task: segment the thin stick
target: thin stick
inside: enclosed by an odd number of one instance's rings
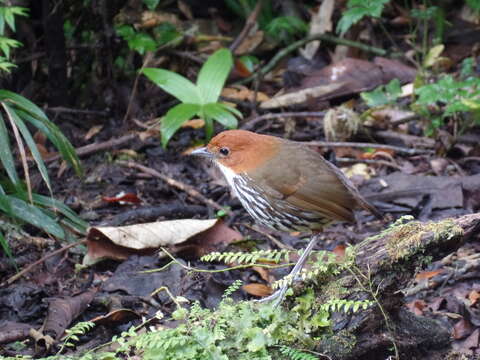
[[[237,48],[238,48],[250,31],[255,24],[263,3],[263,0],[259,0],[256,5],[254,9],[247,19],[243,29],[237,37],[232,43],[229,48],[232,53],[234,53]]]
[[[137,134],[132,133],[123,136],[119,138],[111,139],[107,141],[99,143],[90,144],[76,149],[75,151],[78,156],[84,156],[93,153],[109,149],[114,147],[125,143],[137,137]],[[52,162],[56,160],[60,159],[60,155],[55,155],[43,160],[46,162]]]
[[[191,186],[186,184],[160,173],[156,170],[134,162],[132,161],[116,161],[119,165],[131,168],[134,168],[139,170],[154,177],[159,178],[164,181],[168,184],[180,190],[185,192],[191,196],[212,207],[218,210],[222,210],[228,213],[231,213],[214,201],[205,197]]]
[[[153,53],[151,52],[147,52],[145,59],[140,69],[137,73],[137,75],[135,78],[131,94],[129,100],[126,112],[123,119],[123,123],[124,125],[127,119],[130,114],[132,105],[137,92],[138,84],[139,79],[142,74],[142,71],[145,67],[150,61],[153,57]]]
[[[38,260],[28,266],[2,283],[1,282],[0,287],[3,287],[11,284],[20,278],[24,275],[29,272],[35,267],[40,264],[52,257],[56,255],[73,247],[86,243],[86,240],[82,240],[74,243],[72,243],[54,251],[44,256]]]
[[[358,147],[363,148],[367,147],[371,148],[392,150],[396,152],[412,155],[432,153],[434,152],[432,150],[422,149],[408,148],[391,145],[380,144],[370,143],[348,142],[340,142],[318,141],[312,141],[310,142],[301,142],[303,144],[311,146],[334,147]]]
[[[256,117],[244,124],[241,128],[247,130],[251,129],[258,123],[264,120],[280,118],[291,117],[306,117],[310,116],[315,117],[323,117],[326,112],[324,111],[320,111],[316,112],[291,112],[275,113],[271,113],[263,115]]]
[[[363,43],[336,37],[331,35],[325,34],[316,34],[295,42],[280,51],[261,69],[259,71],[263,76],[272,70],[282,58],[311,41],[320,40],[336,44],[352,47],[358,48],[365,51],[373,53],[380,56],[385,56],[387,53],[387,51],[383,49],[367,45]],[[236,84],[245,84],[250,82],[256,78],[257,74],[253,74],[253,75],[245,79],[236,82]]]

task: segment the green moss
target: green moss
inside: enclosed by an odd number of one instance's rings
[[[355,346],[357,341],[356,337],[352,334],[345,330],[343,330],[329,336],[325,336],[321,343],[322,352],[328,354],[335,354],[336,357],[341,358],[347,357],[351,353]]]

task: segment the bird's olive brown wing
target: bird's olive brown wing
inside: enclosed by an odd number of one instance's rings
[[[305,210],[314,212],[333,220],[353,221],[353,209],[356,205],[356,200],[351,191],[345,184],[346,179],[342,179],[343,174],[337,169],[326,162],[320,155],[304,146],[288,142],[281,149],[279,154],[255,174],[255,181],[263,182],[262,186],[267,196],[285,201],[294,207]]]

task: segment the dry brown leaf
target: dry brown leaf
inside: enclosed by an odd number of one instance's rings
[[[205,121],[202,119],[191,119],[184,123],[183,123],[181,127],[184,128],[188,128],[199,129],[204,127],[205,125]]]
[[[471,303],[470,306],[474,306],[478,301],[480,298],[480,293],[474,290],[473,290],[469,293],[468,297]]]
[[[342,244],[340,244],[336,246],[332,251],[336,256],[337,260],[340,260],[344,258],[345,254],[346,246]]]
[[[406,304],[407,308],[416,315],[419,316],[423,315],[423,311],[427,305],[426,304],[423,300],[415,300],[411,302]]]
[[[249,294],[254,296],[261,297],[267,296],[272,294],[273,292],[272,288],[269,286],[264,284],[258,283],[249,283],[251,284],[246,284],[242,286],[242,289]]]
[[[427,280],[435,276],[436,276],[444,271],[443,269],[440,269],[432,271],[427,271],[421,272],[415,276],[415,280],[418,282],[422,281],[423,280]]]
[[[271,281],[272,280],[268,270],[267,268],[257,266],[253,266],[252,269],[253,270],[257,272],[263,280],[270,283]]]
[[[223,89],[221,94],[222,96],[243,101],[253,101],[254,99],[255,92],[251,90],[244,86],[240,86],[237,88],[227,88]],[[257,101],[263,102],[270,99],[265,93],[261,92],[257,92]]]
[[[181,0],[177,0],[177,5],[179,9],[182,13],[188,20],[192,20],[194,19],[193,16],[190,6],[185,2]]]
[[[97,134],[103,129],[103,125],[98,125],[90,128],[88,132],[85,134],[84,139],[86,141],[90,140],[91,138]]]
[[[234,54],[238,56],[250,53],[256,49],[262,42],[264,38],[264,32],[262,31],[256,31],[253,33],[248,34],[245,38],[234,52]]]
[[[261,103],[259,108],[266,109],[270,109],[289,106],[306,102],[309,98],[326,97],[330,94],[335,92],[340,89],[344,87],[345,83],[340,82],[338,83],[332,83],[325,85],[310,87],[300,90],[275,97]]]
[[[91,264],[103,258],[110,258],[121,260],[138,251],[147,251],[164,246],[169,246],[181,243],[211,228],[217,223],[217,219],[202,220],[192,219],[184,219],[180,220],[173,220],[117,227],[91,227],[88,232],[87,237],[87,243],[88,251],[83,260],[83,264]]]
[[[452,334],[453,338],[457,340],[462,339],[468,336],[473,332],[474,328],[470,321],[467,320],[463,318],[460,320],[454,325]]]
[[[228,245],[234,241],[242,240],[243,235],[237,231],[227,226],[224,221],[218,220],[212,227],[192,237],[187,241],[178,245],[174,246],[172,250],[176,253],[182,253],[182,257],[193,258],[198,258],[211,252],[221,251]]]
[[[127,309],[116,309],[106,314],[98,316],[89,321],[95,322],[97,326],[98,325],[115,326],[120,324],[124,324],[131,321],[141,318],[139,314],[131,310]]]
[[[152,28],[159,25],[163,23],[170,23],[177,26],[181,25],[181,23],[177,16],[174,14],[164,12],[152,11],[144,11],[141,16],[141,23],[135,24],[135,28]]]
[[[312,15],[310,23],[309,32],[309,36],[320,34],[323,34],[332,30],[332,17],[333,11],[335,7],[335,0],[324,0],[321,5],[316,12]],[[301,50],[301,54],[306,58],[310,60],[314,57],[320,45],[320,41],[316,40],[308,43],[305,47],[305,49]]]

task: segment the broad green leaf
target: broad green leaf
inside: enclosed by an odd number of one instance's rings
[[[0,7],[0,36],[3,35],[4,35],[5,29],[5,15],[4,17],[5,11],[5,7]]]
[[[85,234],[89,224],[79,217],[75,212],[62,202],[54,198],[34,193],[32,195],[34,203],[41,206],[46,207],[63,215],[70,220],[74,228],[81,233]],[[26,191],[23,196],[24,200],[28,200]]]
[[[204,114],[208,117],[215,120],[223,125],[229,129],[236,128],[238,124],[237,118],[230,112],[219,104],[217,103],[212,103],[204,106],[203,109]]]
[[[6,195],[0,195],[0,209],[7,214],[5,215],[19,219],[37,227],[54,236],[63,239],[65,236],[63,229],[50,217],[45,214],[41,209],[15,197]]]
[[[7,255],[7,256],[15,265],[16,268],[16,262],[15,264],[14,258],[9,245],[2,233],[0,233],[0,246],[3,251],[3,253]]]
[[[359,22],[363,17],[367,16],[379,18],[383,10],[384,5],[391,0],[349,0],[347,7],[348,8],[343,14],[339,22],[338,22],[336,31],[342,36],[348,31],[350,27]]]
[[[21,109],[30,113],[35,116],[39,118],[44,118],[42,119],[49,120],[40,108],[32,102],[24,97],[13,92],[6,90],[0,90],[0,101],[6,101],[12,103]]]
[[[23,137],[29,149],[42,177],[46,184],[51,193],[52,192],[51,185],[47,169],[34,140],[28,129],[22,119],[18,115],[14,109],[5,103],[4,102],[4,106],[8,116],[14,121]]]
[[[140,33],[137,33],[132,37],[128,40],[128,44],[129,48],[136,51],[140,54],[143,55],[146,51],[150,51],[152,52],[156,50],[158,46],[155,40],[148,34],[143,32],[138,32]]]
[[[13,156],[11,151],[10,142],[7,129],[2,115],[0,113],[0,161],[8,176],[14,185],[17,185],[19,182],[18,174],[15,168],[15,164]]]
[[[241,118],[243,118],[243,114],[237,109],[229,105],[221,103],[219,103],[219,106],[232,113],[238,117]]]
[[[165,116],[161,121],[161,131],[162,143],[163,147],[166,147],[171,137],[172,137],[185,121],[189,120],[192,117],[201,109],[200,105],[196,104],[191,104],[186,103],[182,104],[179,104],[170,109]]]
[[[202,100],[199,92],[196,86],[188,79],[178,74],[164,69],[144,68],[141,72],[158,86],[168,93],[175,97],[184,103],[195,104],[202,104]]]
[[[158,5],[160,2],[160,0],[143,0],[143,3],[147,6],[149,10],[155,10]]]
[[[227,49],[220,49],[209,57],[200,70],[197,81],[197,86],[201,94],[203,100],[202,104],[207,104],[217,102],[226,80],[233,66],[233,58],[231,52]]]
[[[115,27],[115,29],[116,33],[123,38],[128,41],[129,39],[135,35],[135,31],[132,25],[123,25]]]

